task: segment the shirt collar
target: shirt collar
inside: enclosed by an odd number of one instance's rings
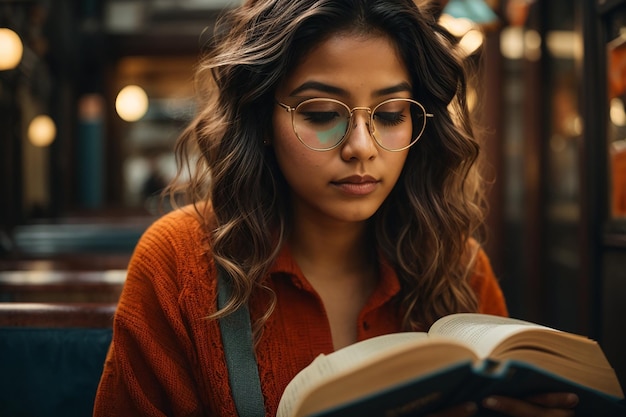
[[[376,308],[385,303],[397,294],[400,290],[400,283],[397,274],[386,259],[379,252],[379,265],[380,271],[379,282],[375,290],[365,308],[367,310]],[[270,274],[273,279],[277,279],[279,275],[288,276],[295,287],[314,293],[315,291],[304,275],[294,258],[288,244],[284,244],[274,264],[270,270]]]

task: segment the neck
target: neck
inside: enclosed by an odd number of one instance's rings
[[[293,255],[303,272],[310,279],[314,277],[318,280],[331,279],[336,282],[338,277],[351,277],[358,276],[360,271],[371,271],[376,262],[373,252],[372,242],[368,237],[367,222],[351,223],[339,223],[327,224],[300,222],[296,222],[290,240],[290,244]]]

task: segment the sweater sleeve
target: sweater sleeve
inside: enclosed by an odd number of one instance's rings
[[[508,316],[508,311],[503,293],[493,271],[489,260],[484,250],[479,249],[475,262],[472,276],[470,280],[470,284],[477,296],[479,304],[479,313],[503,316]]]
[[[129,265],[126,283],[119,301],[114,321],[113,338],[105,363],[103,372],[96,396],[93,416],[202,416],[202,407],[196,386],[193,382],[192,361],[193,347],[181,314],[178,300],[182,284],[178,281],[176,233],[176,224],[160,219],[148,229],[137,244]]]

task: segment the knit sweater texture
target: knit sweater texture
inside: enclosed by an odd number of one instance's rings
[[[207,236],[191,210],[179,209],[164,216],[149,227],[138,243],[129,265],[127,279],[115,315],[113,340],[106,360],[95,403],[94,416],[170,416],[205,416],[236,417],[237,413],[230,390],[226,365],[218,322],[206,318],[216,311],[217,300],[216,275]],[[281,396],[288,382],[319,354],[333,352],[333,345],[329,323],[320,297],[303,275],[286,246],[271,271],[268,286],[279,296],[276,309],[267,322],[256,349],[258,366],[267,416],[274,416]],[[393,297],[400,291],[399,281],[393,269],[381,260],[379,286],[359,314],[357,339],[362,340],[378,335],[400,331],[400,314]],[[485,254],[481,251],[474,265],[470,283],[479,300],[479,312],[500,315],[508,315],[504,299]],[[268,301],[266,296],[256,293],[249,302],[250,314],[253,321],[264,312]]]

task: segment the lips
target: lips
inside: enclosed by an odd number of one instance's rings
[[[337,181],[332,182],[338,184],[357,184],[372,183],[376,183],[379,181],[374,178],[368,175],[362,176],[358,175],[354,175],[352,176],[346,177]]]
[[[372,193],[378,187],[379,181],[370,176],[353,175],[348,177],[343,178],[337,181],[333,181],[332,184],[338,188],[338,189],[347,194],[357,196],[366,195]]]

